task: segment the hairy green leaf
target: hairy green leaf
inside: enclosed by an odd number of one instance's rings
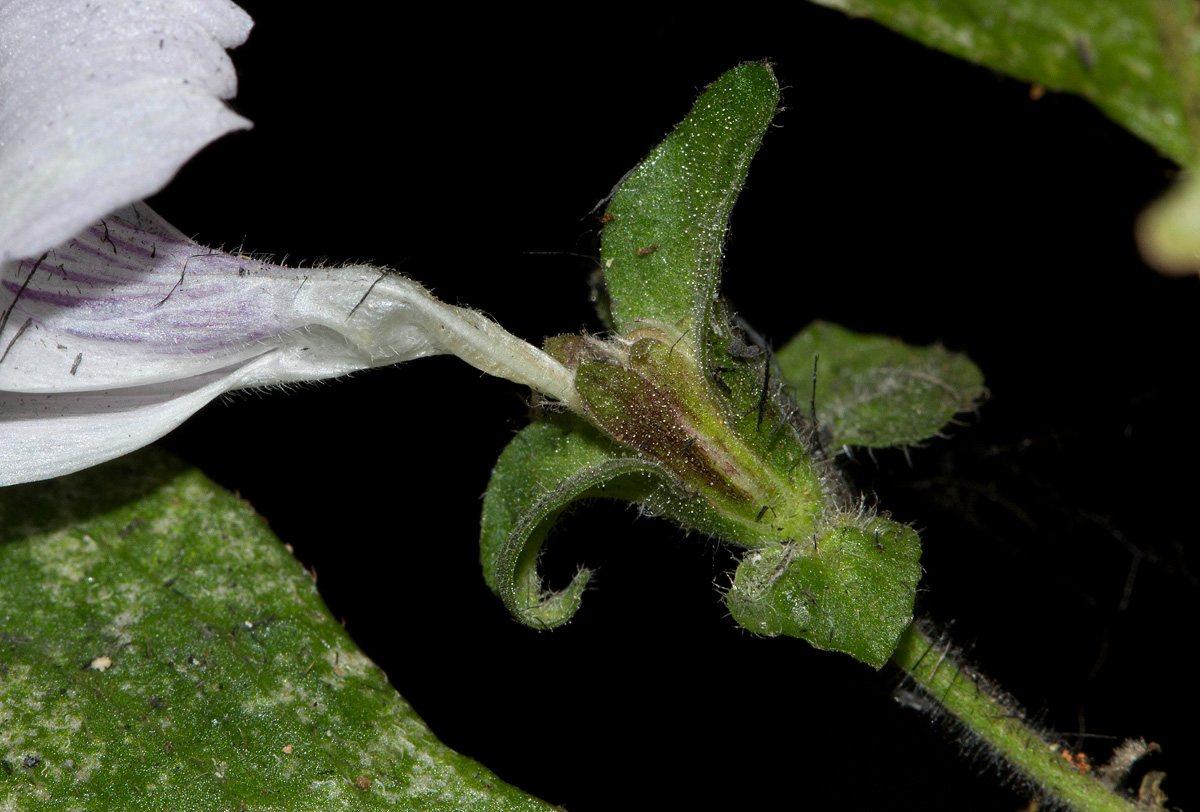
[[[251,508],[197,473],[156,452],[144,452],[65,479],[0,489],[0,808],[7,810],[314,810],[377,809],[550,810],[550,806],[506,785],[480,765],[441,744],[324,607],[310,578]]]
[[[840,326],[816,321],[791,339],[776,356],[784,375],[795,389],[798,403],[812,403],[814,358],[817,362],[815,406],[818,422],[829,444],[834,448],[845,446],[888,447],[915,443],[938,434],[957,413],[970,409],[984,394],[982,372],[966,357],[938,346],[914,347],[886,336],[857,333]]]
[[[685,321],[705,329],[719,276],[722,249],[728,216],[743,185],[749,165],[774,114],[779,96],[778,85],[769,64],[746,63],[724,74],[704,91],[685,120],[620,183],[605,212],[601,260],[607,288],[602,315],[612,318],[609,326],[623,333],[636,328],[639,321],[651,320],[682,328]]]
[[[1050,89],[1077,94],[1092,102],[1105,114],[1183,166],[1197,158],[1196,138],[1200,136],[1200,29],[1196,27],[1194,5],[1186,0],[897,0],[813,0],[853,15],[868,17],[926,45]]]

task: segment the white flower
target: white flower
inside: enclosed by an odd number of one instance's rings
[[[212,399],[233,389],[333,377],[352,371],[451,351],[478,367],[573,405],[573,375],[562,366],[474,311],[441,303],[415,282],[372,268],[291,269],[200,247],[135,200],[160,188],[195,151],[224,132],[249,125],[218,101],[235,92],[234,73],[224,50],[243,41],[252,23],[239,8],[221,0],[110,1],[105,3],[0,0],[0,257],[12,257],[0,265],[0,485],[50,478],[105,461],[156,440]]]

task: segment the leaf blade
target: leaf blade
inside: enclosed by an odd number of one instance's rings
[[[0,646],[0,706],[11,713],[5,726],[19,733],[2,757],[11,770],[0,776],[0,806],[19,810],[143,808],[239,808],[240,803],[286,810],[421,808],[540,810],[551,807],[508,786],[476,763],[442,746],[322,604],[309,577],[247,505],[182,465],[153,451],[54,482],[0,490],[0,613],[8,619]]]

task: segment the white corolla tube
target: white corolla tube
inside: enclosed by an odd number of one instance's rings
[[[184,236],[140,203],[105,218],[68,242],[34,259],[5,263],[0,276],[0,348],[0,485],[48,478],[91,466],[142,446],[164,435],[209,401],[230,390],[325,379],[360,370],[443,353],[455,354],[483,371],[527,385],[553,399],[577,407],[571,371],[474,310],[442,303],[415,281],[368,266],[292,269],[244,256],[205,249]]]

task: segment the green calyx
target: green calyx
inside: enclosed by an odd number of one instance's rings
[[[568,335],[548,340],[546,350],[576,372],[575,385],[584,406],[583,417],[614,440],[656,465],[681,497],[662,507],[670,514],[687,505],[691,526],[742,546],[754,548],[812,534],[823,501],[821,480],[795,427],[791,426],[771,444],[789,470],[780,471],[739,435],[729,415],[729,403],[705,376],[689,333],[662,324],[650,324],[608,342]]]
[[[578,608],[591,574],[581,568],[568,585],[556,589],[543,583],[537,565],[548,533],[561,514],[579,501],[605,497],[637,503],[642,513],[656,515],[748,550],[725,597],[735,620],[752,632],[795,636],[881,667],[910,620],[919,573],[920,539],[911,528],[860,510],[826,452],[868,438],[874,447],[916,442],[940,431],[956,412],[971,406],[982,390],[982,379],[970,361],[940,349],[920,349],[823,325],[802,334],[777,363],[770,352],[749,342],[719,296],[720,261],[729,213],[779,100],[778,86],[769,64],[746,63],[725,74],[701,95],[689,116],[621,183],[603,216],[602,283],[595,292],[609,337],[569,335],[548,338],[544,350],[575,375],[572,410],[548,410],[513,439],[496,464],[484,501],[481,548],[485,578],[516,619],[539,629],[565,624]],[[920,412],[899,431],[885,431],[890,412]],[[821,374],[817,390],[802,391],[818,355]]]

